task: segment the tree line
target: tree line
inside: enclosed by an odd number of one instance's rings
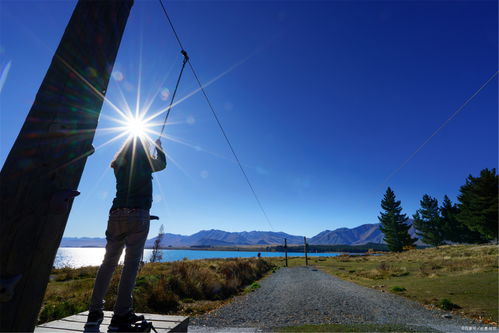
[[[436,246],[451,243],[485,243],[498,240],[498,176],[495,168],[481,170],[479,177],[468,176],[464,185],[459,188],[458,203],[453,203],[446,194],[440,206],[437,199],[426,194],[421,198],[420,207],[413,216],[413,225],[417,234],[425,244]],[[392,188],[388,187],[381,202],[382,211],[378,217],[380,224],[380,229],[384,235],[384,240],[391,251],[400,251],[414,247],[417,238],[412,238],[408,232],[411,226],[407,223],[408,219],[407,215],[402,213],[401,202],[397,200]]]

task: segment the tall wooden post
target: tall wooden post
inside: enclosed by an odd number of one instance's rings
[[[285,252],[285,266],[288,267],[288,253],[287,240],[285,237],[285,246],[284,244]]]
[[[308,266],[308,257],[307,253],[308,251],[306,237],[304,237],[304,250],[305,258],[306,266]]]
[[[107,86],[133,0],[79,0],[54,56],[31,109],[0,173],[0,331],[33,331],[41,305],[54,259],[62,237],[73,201],[87,158],[93,151],[92,143]]]

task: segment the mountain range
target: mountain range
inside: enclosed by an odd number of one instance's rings
[[[257,231],[243,232],[229,232],[214,229],[210,230],[203,230],[189,236],[177,234],[165,233],[161,243],[162,247],[166,247],[170,246],[175,247],[210,246],[214,247],[223,246],[239,246],[258,245],[262,246],[275,245],[282,245],[286,237],[288,245],[299,245],[303,244],[303,236],[292,235],[282,232]],[[364,224],[354,228],[340,228],[333,230],[326,230],[307,240],[309,244],[318,245],[333,245],[337,244],[346,245],[360,245],[368,243],[384,243],[383,238],[383,234],[379,228],[379,223],[375,224]],[[80,238],[68,237],[70,238],[63,238],[60,247],[104,247],[106,242],[105,238],[90,238],[86,237]],[[411,224],[409,231],[412,237],[418,238],[412,225],[412,218],[407,222]],[[146,241],[146,247],[152,247],[157,236]],[[419,239],[417,244],[422,245]]]

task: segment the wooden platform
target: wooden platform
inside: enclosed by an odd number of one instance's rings
[[[84,332],[84,326],[88,315],[88,311],[73,315],[59,320],[45,323],[36,327],[34,332],[39,333],[65,333]],[[147,321],[152,322],[154,327],[159,333],[174,332],[187,332],[189,317],[152,314],[143,314]],[[104,320],[100,327],[100,332],[107,332],[108,326],[110,323],[113,312],[109,311],[104,311]]]

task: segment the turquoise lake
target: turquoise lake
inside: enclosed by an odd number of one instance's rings
[[[59,248],[54,263],[55,268],[67,266],[75,268],[86,266],[99,266],[103,260],[105,248]],[[240,258],[257,257],[258,252],[234,251],[217,251],[195,250],[174,250],[167,249],[162,250],[163,262],[168,262],[180,260],[184,258],[191,259],[226,258]],[[261,252],[261,257],[285,257],[285,252]],[[308,256],[336,256],[343,253],[309,253]],[[151,249],[144,249],[144,261],[148,262],[152,251]],[[288,253],[288,257],[304,256],[303,253],[294,253]],[[124,252],[121,257],[120,262],[123,262],[124,256]]]

